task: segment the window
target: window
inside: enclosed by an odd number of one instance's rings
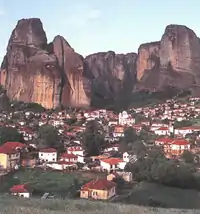
[[[93,196],[97,196],[97,192],[93,191],[92,194]]]
[[[41,153],[40,156],[43,156],[43,153]]]

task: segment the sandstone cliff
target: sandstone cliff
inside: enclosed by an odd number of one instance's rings
[[[90,96],[90,81],[86,78],[84,76],[84,66],[83,57],[75,52],[74,51],[67,42],[62,36],[57,36],[54,38],[53,45],[53,51],[58,60],[58,65],[61,71],[63,76],[62,77],[63,85],[61,99],[61,103],[65,106],[82,107],[89,106],[91,101]]]
[[[114,100],[119,98],[122,94],[126,93],[130,93],[133,89],[133,87],[136,82],[136,65],[137,53],[120,54],[116,54],[113,50],[108,52],[101,52],[90,55],[85,58],[85,70],[89,73],[93,75],[92,86],[92,91],[94,102],[98,102],[98,99],[105,99],[103,100],[109,99]]]
[[[194,87],[200,83],[200,77],[199,79],[200,69],[200,44],[199,39],[193,31],[185,26],[179,25],[168,25],[161,39],[159,47],[157,45],[155,60],[156,58],[156,65],[154,62],[152,69],[150,64],[149,67],[148,72],[143,72],[138,73],[139,85],[148,88],[159,89],[169,85],[180,88],[188,88],[194,89]],[[140,48],[139,50],[139,56],[142,55]],[[151,50],[154,48],[151,44]],[[144,61],[139,58],[138,58],[139,61]],[[139,66],[137,71],[141,70]],[[142,63],[136,62],[140,65]],[[145,57],[142,58],[145,59]]]
[[[167,26],[163,35],[161,41],[148,43],[139,46],[138,53],[118,54],[112,51],[106,52],[101,52],[89,55],[85,59],[74,50],[62,36],[56,36],[52,42],[48,44],[46,36],[40,19],[33,18],[31,19],[23,19],[18,22],[10,37],[7,48],[7,52],[2,63],[0,81],[6,90],[9,98],[13,100],[20,100],[26,102],[37,102],[47,108],[55,108],[59,106],[87,107],[91,105],[104,107],[107,103],[127,103],[130,98],[133,91],[145,88],[151,90],[160,90],[168,86],[172,86],[183,89],[185,88],[190,89],[200,95],[200,40],[193,31],[185,26],[177,25],[171,25]]]
[[[6,56],[4,58],[1,68],[1,83],[7,91],[8,97],[13,100],[20,100],[26,102],[35,102],[40,104],[47,108],[55,108],[62,104],[64,105],[81,106],[90,106],[90,97],[85,94],[83,87],[83,61],[82,57],[74,52],[70,47],[65,40],[60,37],[55,37],[53,44],[47,44],[47,39],[40,19],[33,18],[35,19],[23,19],[18,22],[16,27],[13,31],[8,44]]]
[[[159,58],[160,44],[160,42],[154,42],[150,43],[143,44],[139,47],[138,51],[137,68],[137,80],[139,80],[143,77],[144,73],[149,71],[156,66],[156,64]]]

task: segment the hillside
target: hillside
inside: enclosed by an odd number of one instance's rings
[[[90,214],[147,214],[145,213],[152,214],[179,214],[183,213],[188,214],[199,213],[200,211],[190,210],[165,209],[157,208],[153,208],[143,207],[132,205],[128,205],[114,204],[99,202],[92,202],[84,200],[67,200],[63,201],[53,200],[45,200],[41,201],[40,199],[33,199],[29,200],[9,198],[4,197],[0,197],[0,214],[62,214],[66,213],[75,214],[81,214],[85,213]]]

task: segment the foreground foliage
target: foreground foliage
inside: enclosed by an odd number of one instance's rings
[[[192,210],[187,210],[167,209],[157,208],[143,207],[132,205],[113,204],[109,203],[99,202],[93,202],[85,200],[49,200],[31,199],[29,200],[0,197],[0,214],[63,214],[67,213],[74,214],[81,214],[85,213],[90,214],[147,214],[145,213],[152,214],[163,214],[167,213],[174,214],[179,214],[183,213],[188,214],[198,213],[198,211]]]

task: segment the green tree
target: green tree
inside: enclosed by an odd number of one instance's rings
[[[44,125],[40,127],[38,133],[38,139],[39,147],[42,148],[55,148],[57,149],[62,147],[60,140],[60,137],[59,137],[57,129],[56,130],[53,126],[49,125]]]
[[[127,127],[129,128],[125,129],[124,134],[124,140],[128,145],[128,143],[132,143],[138,139],[138,137],[135,130],[131,127]]]
[[[89,121],[86,126],[86,129],[82,136],[83,146],[85,150],[87,155],[90,156],[95,155],[99,155],[104,148],[105,148],[105,144],[103,128],[101,125],[101,124],[94,120],[95,121]]]
[[[8,141],[11,141],[24,142],[23,135],[21,133],[20,134],[16,128],[8,127],[0,127],[0,145],[1,145]]]
[[[193,163],[194,161],[194,156],[191,152],[186,150],[186,151],[183,152],[182,156],[181,156],[183,160],[187,163]]]

